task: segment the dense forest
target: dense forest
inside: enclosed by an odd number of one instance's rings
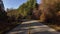
[[[48,22],[51,22],[54,21],[54,24],[55,22],[59,22],[60,20],[59,19],[60,19],[59,17],[60,16],[59,14],[60,14],[60,1],[59,0],[53,0],[53,1],[52,0],[49,0],[50,1],[46,0],[46,1],[42,1],[42,3],[41,3],[42,5],[40,6],[41,8],[40,8],[41,12],[42,12],[41,17],[43,17],[43,18],[41,18],[43,21],[48,21]],[[45,16],[45,17],[42,16]],[[43,12],[42,11],[43,11]],[[43,18],[44,18],[44,19]]]
[[[35,0],[31,0],[27,1],[26,3],[24,3],[20,6],[19,7],[19,8],[15,10],[14,8],[11,12],[11,14],[9,10],[7,13],[10,17],[12,12],[15,13],[14,17],[15,15],[17,19],[21,14],[23,17],[24,18],[28,18],[29,19],[30,18],[31,19],[34,8],[36,8],[37,4],[37,1]],[[13,15],[13,14],[12,13],[12,15]]]
[[[36,0],[27,0],[27,2],[22,4],[22,5],[18,7],[20,8],[15,9],[11,8],[10,10],[8,7],[6,11],[3,11],[0,5],[0,23],[1,21],[0,25],[1,23],[0,28],[0,29],[2,33],[4,29],[4,32],[7,28],[8,29],[12,28],[13,27],[19,23],[20,25],[22,21],[23,22],[22,20],[24,19],[33,20],[40,20],[40,22],[42,22],[50,24],[55,24],[60,26],[59,23],[60,25],[59,21],[60,23],[60,1],[58,0],[52,0],[54,1],[50,0],[49,1],[47,0],[42,0],[40,4],[38,4]],[[3,27],[2,28],[2,26],[3,26]],[[11,27],[11,26],[12,26],[12,27]]]

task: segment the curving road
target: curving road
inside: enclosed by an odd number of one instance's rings
[[[51,28],[46,25],[44,25],[40,23],[38,22],[40,21],[32,20],[34,21],[22,22],[22,24],[13,29],[7,33],[5,34],[60,34],[60,33]]]

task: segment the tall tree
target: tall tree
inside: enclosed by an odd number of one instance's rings
[[[20,7],[19,5],[18,11],[24,16],[32,15],[32,12],[35,7],[36,7],[36,2],[37,4],[36,0],[29,0],[25,3],[23,3]]]
[[[0,21],[3,20],[1,21],[5,20],[6,16],[7,16],[5,10],[4,9],[4,5],[2,0],[0,0]]]
[[[43,21],[47,19],[51,20],[49,19],[55,20],[56,18],[56,14],[59,10],[60,12],[60,0],[42,0],[42,5],[39,7],[43,7],[41,9],[42,12],[41,17],[44,16],[45,17],[42,17],[46,19],[43,19]],[[45,15],[43,15],[43,14],[44,14]],[[41,20],[42,20],[42,19],[41,18]]]

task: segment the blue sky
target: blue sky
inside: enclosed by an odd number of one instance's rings
[[[22,4],[28,1],[26,0],[3,0],[3,1],[5,8],[17,8]],[[40,0],[37,0],[38,3],[40,3]]]

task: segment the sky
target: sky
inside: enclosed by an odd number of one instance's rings
[[[17,8],[24,3],[28,1],[26,0],[3,0],[3,2],[6,10],[6,8]],[[40,3],[40,0],[37,0],[37,3]]]

